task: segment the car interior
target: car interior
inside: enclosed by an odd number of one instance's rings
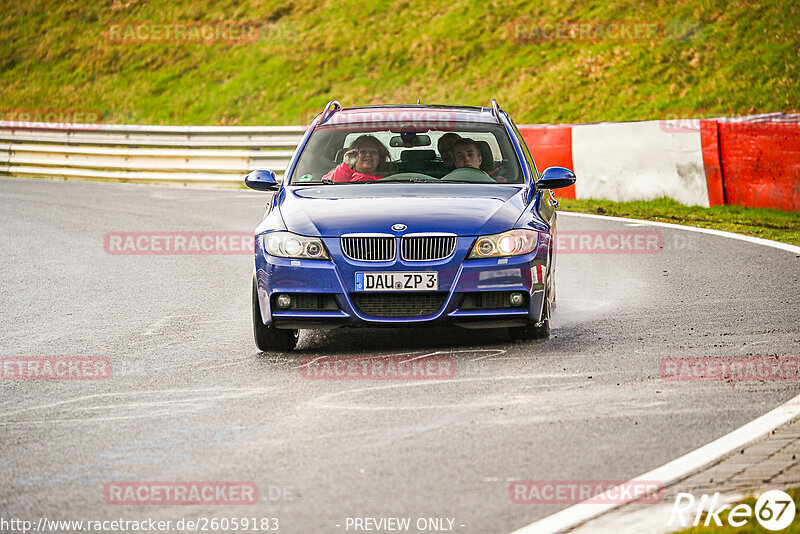
[[[301,156],[290,183],[294,185],[326,183],[321,178],[343,162],[344,156],[355,139],[364,134],[375,136],[390,152],[389,171],[385,179],[377,181],[422,181],[428,178],[451,181],[497,183],[489,175],[502,174],[509,183],[523,183],[522,174],[510,144],[501,142],[491,131],[453,131],[460,136],[473,139],[481,153],[481,173],[470,173],[468,168],[452,175],[454,169],[445,162],[438,150],[438,139],[451,130],[428,130],[423,133],[408,130],[394,131],[390,129],[370,131],[356,131],[340,129],[320,130],[313,134]],[[481,174],[486,174],[487,178],[482,180]],[[389,180],[395,176],[398,180]]]

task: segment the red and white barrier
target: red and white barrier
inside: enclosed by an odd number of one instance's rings
[[[800,115],[772,114],[731,119],[675,120],[547,126],[525,126],[520,129],[540,169],[557,165],[573,169],[578,177],[575,187],[558,193],[565,198],[594,198],[618,201],[648,200],[666,196],[688,205],[710,206],[728,204],[800,211]]]
[[[608,123],[574,126],[572,134],[574,170],[579,179],[576,183],[576,198],[601,198],[614,201],[650,199],[668,196],[684,204],[709,206],[699,133],[672,131],[657,121],[630,123]]]
[[[790,211],[800,211],[800,124],[788,122],[750,122],[703,120],[701,124],[704,163],[706,167],[711,205],[732,204],[763,208],[772,208]]]

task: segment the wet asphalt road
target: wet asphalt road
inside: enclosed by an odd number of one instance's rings
[[[543,517],[566,505],[514,504],[508,498],[510,480],[628,480],[725,434],[800,393],[798,382],[666,382],[660,378],[659,363],[665,357],[800,356],[800,259],[792,253],[714,236],[561,214],[560,230],[658,230],[665,246],[659,254],[561,254],[557,261],[558,299],[550,341],[510,344],[502,334],[455,329],[337,330],[302,334],[293,354],[261,354],[253,345],[250,321],[252,258],[247,255],[111,255],[102,246],[105,233],[119,231],[251,231],[261,219],[266,197],[256,192],[1,179],[0,356],[108,356],[114,368],[110,379],[97,381],[0,380],[0,517],[28,519],[164,519],[227,517],[279,517],[281,533],[346,533],[347,517],[452,518],[454,533],[504,533]],[[350,381],[306,380],[299,371],[301,358],[324,356],[422,356],[428,354],[454,358],[457,375],[446,381]],[[103,486],[112,481],[249,481],[259,486],[259,503],[244,506],[112,505],[104,502]]]

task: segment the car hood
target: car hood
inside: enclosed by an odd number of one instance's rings
[[[426,184],[353,184],[287,188],[281,198],[278,206],[287,230],[303,235],[334,237],[349,233],[393,233],[391,226],[399,223],[408,226],[402,233],[430,232],[446,232],[461,235],[478,235],[498,233],[512,228],[525,208],[522,185]]]

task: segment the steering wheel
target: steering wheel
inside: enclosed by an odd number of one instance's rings
[[[413,181],[420,182],[434,182],[439,180],[431,176],[420,173],[408,172],[404,173],[400,173],[389,175],[374,181],[375,182],[379,182],[383,181],[390,182],[394,181],[401,182],[409,182]]]
[[[455,181],[477,183],[497,183],[488,174],[481,170],[470,167],[462,167],[452,171],[441,178],[442,181]]]

